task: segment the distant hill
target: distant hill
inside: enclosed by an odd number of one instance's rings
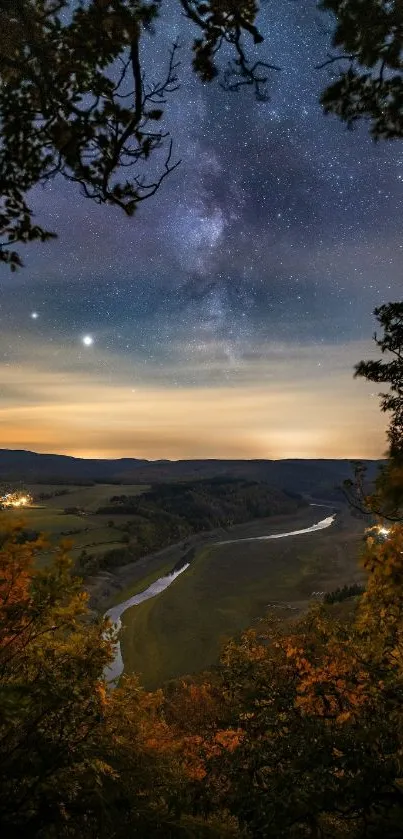
[[[115,479],[115,474],[133,471],[137,467],[149,462],[146,460],[127,458],[116,460],[110,460],[84,459],[54,454],[39,454],[32,451],[0,449],[0,481],[7,481],[50,482],[99,481],[107,481]],[[120,478],[116,478],[118,483]]]
[[[28,451],[0,449],[0,482],[24,481],[30,483],[73,483],[88,482],[143,483],[147,484],[174,481],[231,477],[264,482],[279,489],[312,495],[318,498],[337,498],[340,494],[337,488],[352,474],[351,461],[324,459],[312,460],[304,459],[282,460],[214,460],[148,461],[143,459],[127,458],[112,460],[84,459],[52,454],[40,454]],[[373,479],[381,461],[363,461],[368,465],[368,479]]]

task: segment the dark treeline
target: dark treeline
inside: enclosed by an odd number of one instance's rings
[[[289,513],[305,502],[296,494],[276,490],[264,483],[248,480],[224,478],[192,482],[155,485],[149,491],[137,496],[118,495],[112,496],[110,505],[98,509],[97,513],[108,514],[135,514],[149,518],[150,514],[162,512],[185,520],[194,530],[211,528],[217,526],[228,526],[254,518],[269,516],[278,513]]]
[[[341,602],[347,599],[361,595],[365,590],[365,586],[358,583],[355,583],[350,585],[344,585],[343,587],[339,587],[331,592],[327,592],[324,597],[324,602],[328,604],[332,604],[337,602]]]

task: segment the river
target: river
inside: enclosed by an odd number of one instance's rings
[[[189,562],[181,568],[165,576],[159,578],[144,590],[110,609],[105,613],[105,617],[110,619],[117,633],[121,628],[121,616],[128,609],[160,594],[172,584],[179,575],[186,571],[189,566]],[[232,540],[228,540],[211,543],[211,546],[242,542],[263,541],[282,538],[311,533],[324,529],[332,525],[336,516],[333,514],[311,526],[306,528],[287,532]],[[107,682],[116,684],[124,669],[124,665],[120,643],[118,640],[115,646],[115,656],[113,662],[105,671],[104,675]]]

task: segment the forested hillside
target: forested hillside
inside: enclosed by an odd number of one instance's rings
[[[297,493],[279,491],[261,482],[223,478],[210,480],[156,485],[150,490],[139,495],[127,495],[123,493],[112,495],[109,504],[99,507],[97,511],[99,515],[110,517],[110,521],[126,531],[128,544],[125,549],[115,549],[98,557],[81,555],[78,567],[81,573],[87,574],[102,568],[110,568],[128,561],[134,561],[140,557],[176,543],[193,534],[221,527],[227,528],[253,519],[291,513],[307,504]]]
[[[159,514],[186,522],[192,532],[219,526],[228,526],[255,518],[264,517],[279,513],[291,512],[307,503],[295,493],[283,492],[260,482],[225,478],[154,486],[140,496],[113,495],[109,506],[99,508],[98,512],[102,514],[135,514],[146,519],[157,518]]]
[[[282,490],[314,495],[325,498],[341,498],[340,485],[353,474],[351,461],[344,459],[224,460],[208,459],[171,461],[167,460],[148,461],[129,458],[114,460],[83,459],[57,455],[39,454],[32,452],[0,449],[0,481],[21,481],[32,483],[78,484],[96,482],[118,484],[146,484],[168,482],[211,480],[217,477],[263,482]],[[366,461],[368,480],[373,480],[382,461]]]

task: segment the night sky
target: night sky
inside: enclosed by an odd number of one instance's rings
[[[270,75],[270,102],[256,103],[251,92],[225,93],[217,84],[203,85],[189,73],[191,27],[171,8],[157,37],[148,38],[144,57],[154,76],[166,59],[169,42],[179,33],[182,41],[181,89],[167,104],[166,123],[174,137],[174,156],[183,161],[158,192],[128,220],[119,209],[95,206],[62,179],[35,190],[30,199],[40,224],[58,233],[56,241],[23,249],[24,268],[15,275],[1,267],[0,402],[1,446],[98,457],[194,458],[379,457],[385,449],[384,426],[374,386],[352,377],[355,362],[373,356],[374,306],[402,298],[403,146],[396,142],[374,144],[363,125],[351,133],[336,118],[323,116],[318,97],[331,71],[314,69],[330,51],[329,21],[316,11],[313,1],[265,3],[258,23],[266,38],[260,54],[284,69]]]

